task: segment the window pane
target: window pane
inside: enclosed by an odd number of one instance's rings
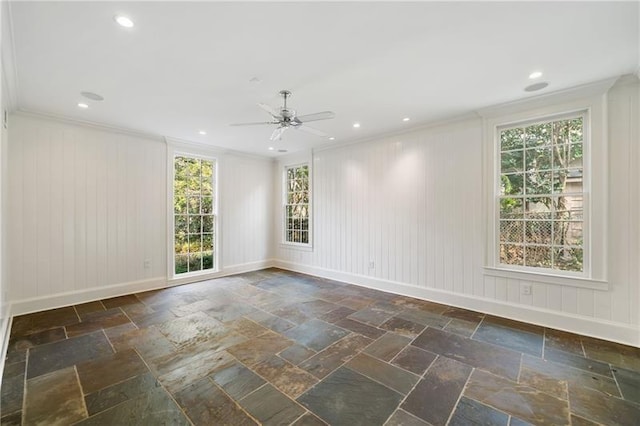
[[[213,251],[214,249],[213,242],[214,244],[213,235],[214,234],[203,234],[202,239],[203,237],[203,242],[202,247],[203,251]]]
[[[551,221],[527,221],[525,228],[526,229],[525,236],[525,242],[531,244],[543,244],[550,245],[552,240],[552,228],[553,226]]]
[[[525,176],[525,190],[527,195],[536,194],[551,194],[552,174],[551,170],[546,172],[527,172]]]
[[[524,186],[524,175],[520,173],[521,174],[517,174],[501,175],[501,195],[522,195]]]
[[[189,255],[188,266],[189,272],[198,271],[202,270],[202,255],[201,253],[197,253],[195,254],[191,254]]]
[[[522,245],[506,244],[500,244],[500,262],[504,264],[513,265],[524,265],[524,248]]]
[[[176,255],[175,258],[175,274],[180,274],[188,272],[188,255]]]
[[[184,253],[188,253],[188,238],[185,234],[175,235],[174,245],[175,253],[178,254]]]
[[[554,248],[554,258],[556,270],[557,269],[568,271],[581,272],[583,269],[583,249],[578,248],[559,247],[561,248]]]
[[[509,242],[522,243],[523,241],[524,221],[500,221],[500,242]]]
[[[525,266],[548,268],[552,268],[552,254],[551,247],[543,246],[525,246]]]
[[[580,221],[554,221],[554,233],[553,244],[561,246],[582,246],[583,240],[583,223]]]
[[[214,230],[214,219],[212,215],[207,215],[205,216],[201,216],[202,228],[202,232],[213,232]]]
[[[204,214],[209,214],[213,212],[213,197],[207,196],[201,198],[201,212]]]
[[[513,151],[507,152],[501,154],[501,173],[508,173],[523,172],[523,163],[524,153],[521,149],[517,151]]]
[[[189,233],[192,234],[197,234],[201,233],[201,220],[200,216],[189,216]]]
[[[526,144],[527,148],[540,146],[551,145],[551,133],[552,123],[543,123],[529,126],[525,130],[525,136]]]
[[[523,206],[523,200],[519,198],[501,198],[500,201],[500,219],[521,219],[524,217]]]
[[[524,133],[523,129],[519,128],[514,129],[507,129],[500,132],[501,151],[504,151],[518,149],[523,149]]]
[[[176,215],[175,218],[175,231],[176,235],[181,234],[186,234],[188,231],[188,220],[186,215],[179,215],[181,216]]]
[[[525,217],[529,219],[533,219],[537,220],[542,219],[552,219],[553,214],[552,207],[553,209],[552,201],[552,197],[528,197],[525,202],[526,206]]]
[[[203,265],[202,269],[204,270],[213,269],[214,265],[214,263],[213,252],[209,251],[208,252],[204,252],[203,255],[202,259]]]
[[[285,230],[284,235],[285,241],[305,244],[309,244],[309,236],[308,232],[309,226],[309,205],[310,201],[309,192],[309,167],[305,164],[304,166],[290,167],[286,169],[286,180],[284,184],[284,190],[286,201],[284,212],[283,225]]]
[[[192,253],[197,253],[202,251],[202,244],[201,240],[202,238],[200,234],[196,234],[194,235],[190,235],[188,236],[189,246],[189,252]]]
[[[525,167],[526,171],[530,172],[534,172],[552,169],[552,155],[553,151],[552,147],[537,147],[539,148],[529,149],[525,150]]]

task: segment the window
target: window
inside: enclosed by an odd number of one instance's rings
[[[284,208],[284,239],[285,243],[310,245],[310,191],[309,168],[308,164],[285,167],[284,192],[285,201]]]
[[[499,250],[498,257],[500,265],[514,267],[545,269],[557,272],[581,273],[585,271],[585,204],[584,200],[585,188],[583,151],[585,131],[585,114],[575,114],[564,118],[498,128],[499,158],[499,169],[497,186]]]
[[[216,215],[215,172],[216,164],[214,160],[185,156],[175,155],[174,161],[173,201],[174,205],[174,248],[175,252],[174,275],[216,269]]]

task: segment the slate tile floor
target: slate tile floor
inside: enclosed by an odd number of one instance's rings
[[[88,425],[289,425],[525,425],[529,424],[640,425],[640,349],[625,346],[419,300],[274,269],[270,269],[199,283],[115,298],[14,318],[1,391],[1,425]]]

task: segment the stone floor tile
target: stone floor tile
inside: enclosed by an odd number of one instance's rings
[[[312,374],[316,377],[322,379],[359,353],[363,349],[373,341],[369,338],[356,334],[352,334],[342,339],[320,352],[303,362],[299,364],[299,367]]]
[[[620,396],[617,385],[613,379],[608,377],[603,376],[537,358],[528,355],[524,355],[522,361],[522,370],[520,376],[520,382],[533,387],[542,383],[548,385],[553,382],[563,381],[567,383],[569,388],[576,387],[580,388],[586,387],[598,390],[614,396]],[[548,388],[540,388],[540,390],[548,391]],[[556,395],[562,397],[566,400],[566,396]]]
[[[243,365],[236,362],[231,365],[216,371],[210,376],[213,381],[235,400],[239,400],[257,389],[261,386],[266,383],[265,380]]]
[[[106,328],[109,328],[124,324],[129,323],[130,319],[124,314],[120,308],[113,308],[103,311],[97,311],[89,313],[83,315],[82,322],[72,325],[66,327],[67,335],[70,338],[89,333]]]
[[[73,307],[66,307],[30,314],[17,316],[13,318],[11,330],[11,338],[37,333],[46,330],[57,327],[61,327],[78,323],[79,319],[78,315]]]
[[[240,405],[253,417],[257,419],[265,426],[290,424],[303,414],[305,410],[282,393],[269,384],[265,384],[260,388],[240,400]]]
[[[136,376],[98,391],[85,396],[85,402],[89,416],[91,416],[128,400],[133,399],[151,390],[156,387],[161,387],[160,383],[156,380],[150,372]]]
[[[282,333],[296,326],[296,324],[266,312],[260,311],[255,311],[246,315],[246,317],[255,321],[277,333]]]
[[[640,404],[640,373],[635,371],[623,369],[624,368],[615,367],[614,372],[615,378],[622,393],[623,399]]]
[[[350,333],[341,328],[317,319],[312,319],[304,323],[283,333],[284,336],[296,342],[316,351],[320,351]]]
[[[446,332],[429,327],[411,343],[413,345],[422,349],[460,361],[474,367],[481,368],[514,381],[517,377],[520,366],[521,353],[495,345],[464,338],[458,335]]]
[[[403,398],[400,394],[352,370],[343,367],[337,370],[300,397],[298,401],[319,417],[329,424],[362,425],[383,425]]]
[[[434,425],[445,425],[458,401],[472,369],[471,367],[449,358],[439,357],[426,372],[423,379],[417,384],[401,405],[402,409]]]
[[[475,369],[471,376],[463,395],[470,398],[533,424],[569,425],[569,409],[568,402],[545,393],[528,386],[518,384],[509,380],[478,369]]]
[[[420,334],[424,330],[426,326],[416,323],[412,321],[397,317],[393,317],[380,325],[380,328],[413,338]]]
[[[570,353],[555,349],[545,348],[545,354],[544,358],[550,361],[586,371],[609,377],[614,377],[609,364],[594,360]]]
[[[129,349],[101,358],[81,363],[76,366],[77,372],[85,395],[96,392],[107,387],[147,372],[148,370],[145,364],[138,354],[133,349]]]
[[[271,330],[258,323],[252,320],[242,317],[228,323],[225,325],[232,329],[238,333],[246,337],[251,338],[257,337],[270,331]]]
[[[331,323],[335,323],[339,321],[356,312],[357,311],[347,307],[341,306],[333,310],[318,317],[320,319],[327,322]]]
[[[366,376],[404,395],[410,391],[419,380],[419,376],[416,375],[373,357],[361,353],[353,358],[344,365],[346,367]]]
[[[389,361],[392,359],[411,342],[410,338],[390,332],[387,333],[368,346],[365,352],[382,360]]]
[[[471,321],[479,321],[485,319],[486,315],[480,312],[473,311],[455,307],[448,306],[442,313],[443,316]]]
[[[348,318],[367,324],[377,327],[384,323],[393,316],[395,312],[391,312],[380,308],[369,306],[350,315]]]
[[[490,407],[465,397],[462,397],[457,405],[455,410],[448,424],[450,426],[467,426],[471,425],[484,426],[507,426],[509,421],[509,416],[502,412],[496,410]]]
[[[312,375],[275,355],[254,365],[252,368],[256,373],[267,380],[279,390],[288,396],[294,399],[303,393],[319,381]]]
[[[231,399],[226,395],[208,378],[204,378],[188,386],[175,394],[176,401],[184,410],[187,415],[194,425],[231,425],[238,426],[257,425],[257,423],[250,417]]]
[[[452,318],[443,316],[432,312],[419,309],[405,309],[396,315],[396,317],[434,328],[442,329],[452,321]]]
[[[100,412],[76,424],[80,426],[128,425],[159,425],[188,426],[191,424],[182,411],[168,394],[162,387],[156,387],[151,390],[136,397],[125,401],[106,410]]]
[[[24,371],[25,363],[23,362],[13,364],[22,367],[22,373],[6,375],[7,370],[5,365],[5,373],[3,373],[2,384],[0,390],[0,409],[3,416],[12,413],[22,410],[24,391],[24,383],[25,375]]]
[[[4,413],[0,419],[0,426],[21,426],[22,424],[22,411],[18,411],[13,413],[4,415]]]
[[[541,357],[543,348],[543,329],[540,328],[536,333],[529,331],[533,329],[527,328],[524,330],[520,327],[516,328],[509,326],[513,324],[486,318],[482,321],[473,335],[473,340],[489,343],[517,351],[526,353],[534,356]]]
[[[113,350],[103,331],[97,331],[92,333],[43,345],[37,346],[29,350],[29,360],[27,370],[27,380],[31,378],[83,362],[107,356],[112,354]]]
[[[294,343],[293,341],[289,340],[278,334],[271,332],[241,343],[231,346],[226,350],[240,361],[249,366],[255,365],[257,363],[269,358],[273,355],[280,352]]]
[[[311,413],[308,412],[302,416],[291,425],[293,426],[326,426],[327,424],[323,421]]]
[[[640,348],[633,347],[616,343],[583,336],[581,338],[587,359],[588,358],[597,360],[630,370],[640,372]]]
[[[94,312],[107,310],[106,308],[100,300],[76,305],[74,307],[76,311],[81,318],[86,314]]]
[[[569,400],[572,412],[583,418],[610,426],[621,425],[637,425],[640,418],[640,405],[618,398],[613,397],[593,389],[577,388],[570,388],[569,395]]]
[[[299,325],[313,318],[308,315],[301,310],[295,305],[288,305],[271,311],[272,314],[291,322],[297,325]]]
[[[67,367],[26,381],[26,386],[23,419],[25,425],[62,425],[71,424],[87,417],[80,385],[73,367]]]
[[[295,365],[298,365],[305,360],[316,354],[317,352],[298,344],[295,344],[290,346],[278,354],[281,358]]]
[[[568,353],[580,356],[585,356],[580,336],[575,334],[558,330],[546,328],[545,331],[545,352],[549,349],[562,351]]]
[[[195,353],[193,348],[188,348],[187,350],[181,351],[172,356],[168,356],[160,360],[154,361],[154,365],[150,367],[156,371],[158,379],[169,392],[174,393],[202,378],[206,377],[233,364],[235,361],[231,355],[224,351],[219,351],[206,349]]]
[[[344,318],[334,323],[335,325],[349,331],[360,334],[367,337],[372,339],[376,339],[382,336],[386,331],[348,318]]]
[[[102,300],[102,304],[108,309],[129,305],[136,304],[140,303],[140,300],[134,295],[123,295],[125,296],[120,296]]]
[[[583,418],[575,415],[571,413],[570,419],[571,417],[571,425],[574,426],[600,426],[600,424]]]
[[[385,426],[431,426],[426,422],[401,409],[397,409],[384,425]]]
[[[208,315],[213,318],[221,322],[226,322],[235,320],[243,316],[245,316],[256,310],[255,308],[251,306],[244,303],[233,303],[218,308],[214,308],[204,311]]]
[[[215,319],[202,312],[198,312],[193,314],[162,323],[158,326],[158,330],[171,342],[178,347],[184,347],[212,340],[218,339],[229,332],[228,328]]]
[[[359,296],[347,296],[336,301],[337,304],[350,308],[356,311],[365,309],[376,301],[370,298]]]
[[[471,337],[476,330],[478,326],[479,322],[471,321],[455,318],[453,318],[442,330],[460,335],[464,337]]]
[[[422,375],[424,372],[432,363],[436,359],[437,355],[427,351],[418,348],[414,346],[409,345],[398,354],[391,362],[393,364],[419,375]]]

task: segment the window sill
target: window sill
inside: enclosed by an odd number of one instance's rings
[[[280,248],[283,249],[311,252],[313,251],[313,246],[309,244],[305,244],[287,243],[281,242],[280,244]]]
[[[210,279],[216,278],[222,275],[221,271],[216,269],[217,270],[207,270],[203,271],[191,272],[175,275],[167,281],[171,285],[178,285],[191,283],[195,282],[204,281]]]
[[[584,288],[595,290],[605,291],[609,290],[609,283],[605,281],[579,277],[574,277],[523,271],[492,267],[484,267],[484,275],[488,276],[508,278],[529,281],[533,281],[547,284],[551,284]]]

